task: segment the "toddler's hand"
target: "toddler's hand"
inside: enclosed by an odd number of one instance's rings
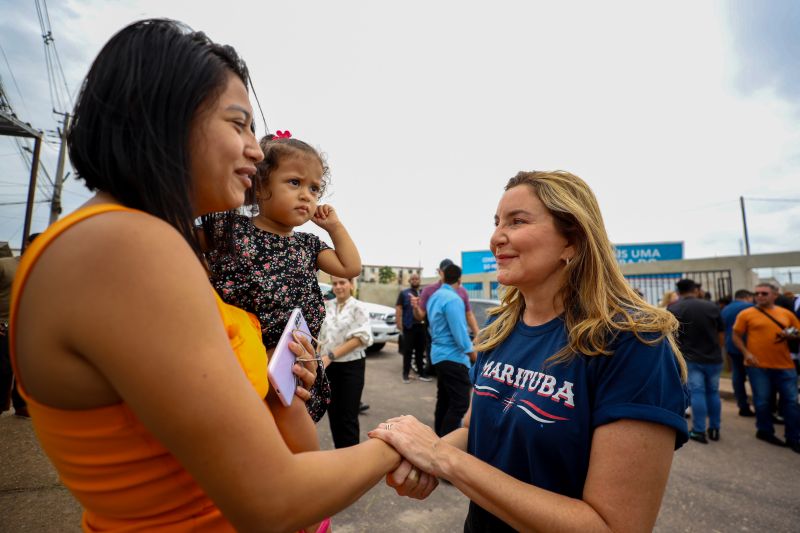
[[[329,204],[318,205],[312,219],[312,221],[323,229],[327,230],[340,223],[338,216],[334,208]]]

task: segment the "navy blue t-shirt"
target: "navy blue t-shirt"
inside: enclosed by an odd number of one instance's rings
[[[592,435],[596,427],[622,419],[633,419],[663,424],[676,430],[676,449],[688,440],[688,427],[683,415],[689,398],[674,354],[665,339],[651,346],[640,341],[631,333],[622,331],[610,345],[613,356],[577,356],[565,363],[544,362],[569,342],[563,319],[559,317],[543,325],[532,327],[521,322],[502,344],[490,352],[480,353],[470,372],[474,388],[467,452],[523,482],[570,497],[581,498],[588,470]],[[495,531],[510,530],[509,526],[472,502],[464,531]]]
[[[401,317],[396,317],[398,326],[402,329],[411,329],[414,324],[422,324],[422,321],[416,320],[413,314],[413,308],[411,305],[411,296],[419,297],[421,293],[418,289],[408,288],[400,292],[396,301],[396,306],[402,306],[402,323],[400,320]]]

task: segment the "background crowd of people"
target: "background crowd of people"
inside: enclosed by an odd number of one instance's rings
[[[328,166],[317,150],[283,131],[256,139],[247,67],[237,53],[174,21],[152,19],[133,23],[112,37],[94,61],[80,93],[67,139],[73,167],[96,196],[44,232],[20,261],[13,288],[9,330],[10,361],[43,449],[84,509],[83,525],[86,530],[122,529],[328,531],[331,518],[383,478],[403,496],[424,499],[445,479],[470,499],[465,531],[651,529],[657,517],[675,450],[688,440],[720,439],[719,384],[723,319],[717,306],[698,298],[697,285],[687,279],[678,284],[678,298],[666,310],[648,304],[625,280],[614,257],[596,197],[585,181],[569,172],[518,172],[500,192],[490,243],[504,291],[487,324],[477,324],[460,281],[461,269],[447,259],[439,265],[441,281],[422,290],[413,286],[396,300],[404,332],[414,339],[405,350],[401,380],[408,383],[412,358],[423,381],[435,370],[438,390],[433,429],[409,415],[394,416],[371,430],[361,443],[358,413],[365,376],[365,349],[372,341],[366,309],[353,295],[353,278],[362,267],[359,252],[334,208],[319,202],[328,184]],[[740,310],[731,330],[752,387],[758,438],[798,450],[796,371],[786,363],[798,318],[775,308],[776,291],[761,285],[755,291],[756,306]],[[311,335],[292,334],[297,386],[291,406],[280,402],[267,376],[269,359],[295,307],[304,313]],[[776,438],[769,413],[769,388],[778,389],[778,407],[786,422],[786,442]],[[336,450],[320,450],[315,425],[327,410]],[[295,228],[311,220],[329,234],[333,247]],[[334,298],[324,303],[316,277],[318,269],[331,274]],[[419,353],[424,322],[431,333],[430,369]],[[685,421],[688,379],[694,421],[691,433]]]
[[[781,294],[773,283],[758,283],[753,293],[743,288],[735,292],[733,301],[723,299],[713,304],[699,285],[691,279],[683,279],[676,283],[677,298],[667,307],[680,321],[677,339],[687,361],[691,399],[692,428],[688,438],[704,444],[720,439],[721,412],[719,390],[720,375],[723,369],[723,352],[728,355],[733,389],[739,410],[739,416],[756,418],[756,438],[774,445],[788,448],[800,454],[800,408],[798,404],[798,385],[800,326],[800,298],[789,292]],[[775,423],[785,425],[785,440],[775,436]],[[745,381],[750,382],[754,412],[747,397]],[[665,302],[673,299],[665,296]]]

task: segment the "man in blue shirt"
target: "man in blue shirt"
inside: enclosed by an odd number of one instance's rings
[[[742,353],[732,342],[732,329],[737,317],[741,311],[752,306],[753,294],[745,289],[739,289],[734,295],[735,300],[723,308],[721,315],[725,328],[725,348],[730,360],[732,374],[731,378],[734,393],[739,409],[739,415],[745,417],[751,417],[755,416],[749,405],[745,387],[746,373]]]
[[[468,409],[472,387],[469,375],[469,369],[476,356],[468,334],[464,303],[456,291],[460,285],[461,269],[452,263],[443,269],[443,285],[428,300],[426,308],[432,341],[431,348],[431,359],[437,374],[437,399],[434,428],[438,436],[443,436],[460,427],[462,420]]]

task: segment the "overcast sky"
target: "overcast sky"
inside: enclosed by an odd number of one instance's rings
[[[247,62],[270,129],[286,129],[325,152],[332,170],[332,184],[326,201],[334,205],[357,243],[365,264],[422,265],[428,275],[444,256],[459,260],[461,250],[487,249],[494,212],[505,182],[520,170],[568,170],[584,178],[597,193],[611,239],[618,243],[685,241],[685,257],[736,255],[743,249],[739,196],[746,197],[752,253],[800,250],[800,201],[765,201],[756,199],[800,200],[800,4],[791,0],[763,2],[584,2],[365,2],[184,2],[165,0],[51,0],[48,6],[53,35],[73,97],[96,54],[112,34],[136,19],[159,16],[180,19],[219,42],[234,45]],[[0,76],[18,116],[39,129],[54,130],[58,119],[52,110],[40,27],[33,1],[0,0]],[[11,139],[0,139],[0,203],[24,201],[28,174]],[[25,206],[0,205],[0,238],[18,246]],[[64,196],[65,211],[72,211],[90,195],[71,175]],[[46,228],[49,206],[37,203],[33,231]],[[54,175],[56,144],[44,148],[43,165]]]

